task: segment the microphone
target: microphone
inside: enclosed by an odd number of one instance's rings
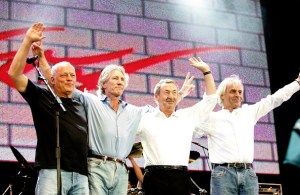
[[[27,58],[26,63],[28,64],[32,64],[38,59],[38,55],[34,56],[30,58]]]

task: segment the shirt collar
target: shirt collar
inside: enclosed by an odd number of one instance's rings
[[[153,112],[156,116],[165,116],[165,114],[159,110],[159,107],[156,107]],[[172,113],[171,116],[178,117],[178,113],[176,111]]]
[[[101,94],[100,99],[101,101],[109,103],[110,101],[108,97],[104,94]],[[120,99],[119,100],[119,105],[120,103],[123,107],[127,106],[128,103]]]

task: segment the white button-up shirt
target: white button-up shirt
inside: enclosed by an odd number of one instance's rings
[[[217,102],[217,96],[213,95],[207,96],[205,95],[202,101],[191,107],[184,109],[180,109],[173,113],[169,118],[157,108],[153,113],[146,113],[142,118],[137,132],[139,137],[140,137],[143,148],[143,156],[145,160],[145,167],[151,165],[171,165],[188,166],[193,131],[198,127],[204,125],[209,113],[213,110]]]
[[[209,125],[203,129],[208,138],[208,142],[209,156],[211,163],[230,163],[235,162],[252,163],[254,158],[254,129],[255,125],[260,118],[289,99],[292,95],[300,89],[298,82],[293,82],[278,90],[273,95],[269,95],[253,105],[244,104],[241,108],[236,109],[231,112],[225,109],[211,113],[208,122]]]

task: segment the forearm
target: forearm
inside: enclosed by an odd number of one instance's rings
[[[25,68],[26,62],[27,57],[30,49],[31,43],[32,42],[28,39],[26,37],[23,41],[14,58],[9,69],[8,74],[14,83],[15,86],[17,90],[21,92],[25,92],[28,81],[28,79],[23,73]]]
[[[52,87],[51,83],[50,80],[51,82],[52,73],[50,65],[49,65],[47,60],[44,54],[45,53],[43,53],[39,55],[39,67],[43,75],[48,82],[51,87]]]
[[[190,61],[192,66],[193,66],[202,72],[204,76],[205,86],[205,90],[207,95],[211,95],[215,93],[216,91],[216,89],[213,76],[212,75],[209,65],[204,62],[203,62],[201,58],[191,57],[193,58],[189,58],[189,62]]]
[[[23,74],[24,68],[25,70],[26,61],[31,45],[32,44],[30,40],[26,38],[24,38],[23,43],[22,41],[21,45],[16,54],[14,57],[9,70],[8,72],[9,76],[13,79]]]
[[[131,162],[136,176],[139,182],[142,182],[143,178],[143,174],[141,169],[140,168],[136,163],[134,160],[130,159]]]
[[[208,74],[204,72],[205,89],[207,95],[211,95],[215,93],[216,91],[216,89],[214,79],[212,74],[210,70],[209,69],[210,74],[209,72]],[[206,72],[208,72],[207,70]]]

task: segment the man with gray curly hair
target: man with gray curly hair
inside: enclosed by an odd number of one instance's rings
[[[97,95],[100,96],[103,94],[105,94],[105,88],[103,86],[104,83],[109,80],[111,72],[115,70],[117,70],[121,72],[124,76],[124,87],[125,89],[128,85],[129,81],[129,77],[125,70],[122,66],[111,64],[112,65],[107,65],[103,71],[102,70],[100,77],[99,75],[98,84],[98,88]]]
[[[236,195],[240,194],[257,195],[259,189],[257,176],[253,168],[254,152],[254,129],[255,125],[259,119],[289,99],[295,93],[300,90],[300,73],[296,80],[285,86],[273,94],[269,95],[253,105],[242,104],[243,99],[244,87],[242,82],[238,75],[232,75],[224,79],[219,85],[216,92],[219,97],[220,104],[222,109],[216,112],[212,112],[209,117],[208,124],[203,130],[208,139],[209,156],[212,167],[210,193],[213,195]]]
[[[98,81],[98,87],[97,96],[90,93],[85,93],[86,101],[85,107],[86,106],[88,115],[89,133],[89,151],[88,158],[89,178],[90,194],[99,194],[108,195],[127,194],[128,178],[128,171],[125,162],[126,157],[128,156],[135,140],[135,133],[141,116],[143,112],[147,112],[150,108],[149,106],[139,107],[130,104],[120,99],[123,93],[128,84],[129,78],[123,67],[115,64],[111,64],[106,66],[102,71]]]

